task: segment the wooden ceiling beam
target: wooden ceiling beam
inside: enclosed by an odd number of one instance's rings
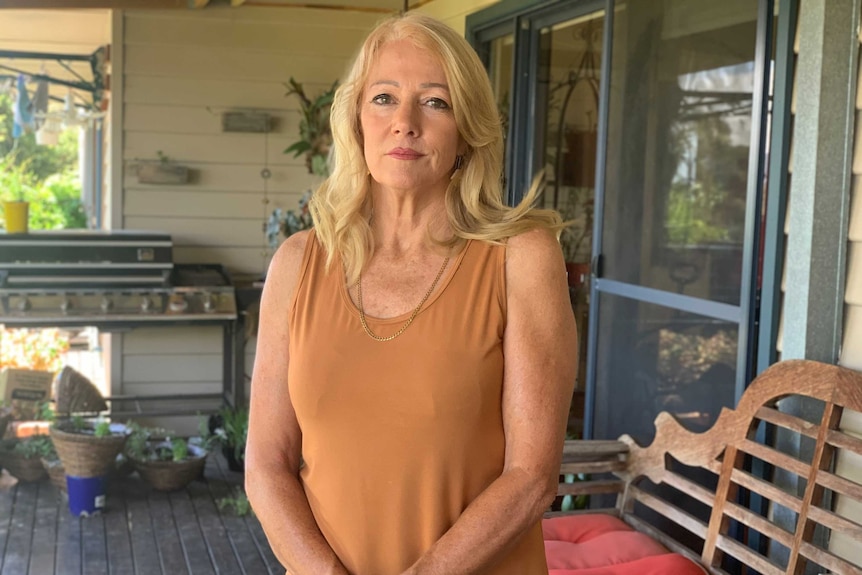
[[[186,9],[190,7],[192,0],[0,0],[0,9],[94,9]]]

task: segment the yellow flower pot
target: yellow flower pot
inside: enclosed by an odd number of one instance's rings
[[[6,227],[7,233],[27,233],[28,229],[29,203],[25,201],[14,201],[12,202],[4,202],[4,208]]]

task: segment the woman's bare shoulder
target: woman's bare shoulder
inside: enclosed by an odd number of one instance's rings
[[[551,231],[541,228],[536,228],[511,237],[507,241],[507,260],[521,260],[528,266],[533,266],[556,262],[562,252],[559,242]]]
[[[311,231],[305,230],[290,235],[280,246],[274,255],[270,263],[265,284],[269,291],[276,291],[281,294],[287,293],[292,294],[296,287],[300,275],[302,262],[308,241],[310,241]]]

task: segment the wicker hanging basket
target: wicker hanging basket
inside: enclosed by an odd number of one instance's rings
[[[112,434],[102,437],[97,437],[91,433],[74,432],[67,428],[72,427],[59,422],[51,427],[50,432],[56,451],[65,469],[66,474],[74,477],[89,478],[106,476],[113,468],[116,457],[123,447],[127,437],[124,426],[112,424]]]
[[[189,446],[189,458],[182,461],[167,461],[133,460],[135,468],[143,479],[155,489],[161,491],[173,491],[183,488],[202,474],[205,464],[207,452],[195,446]]]
[[[105,401],[98,389],[87,377],[67,365],[60,372],[55,379],[55,386],[54,393],[56,400],[56,413],[61,414],[84,413],[93,413],[102,412],[108,409]]]

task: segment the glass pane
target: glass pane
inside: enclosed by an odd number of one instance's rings
[[[488,71],[493,91],[496,97],[497,104],[503,127],[503,133],[506,144],[506,153],[504,157],[508,160],[509,156],[508,149],[508,138],[513,68],[514,64],[514,34],[508,34],[490,41],[488,52],[489,56]]]
[[[561,238],[566,262],[587,264],[591,259],[599,96],[600,92],[604,12],[598,12],[541,29],[539,37],[539,61],[537,79],[536,164],[537,170],[545,170],[546,190],[543,199],[544,205],[560,211],[565,220],[574,222]],[[580,285],[584,279],[579,275],[573,279]]]
[[[666,0],[662,2],[617,1],[610,92],[607,176],[603,232],[604,276],[616,280],[731,304],[739,304],[755,63],[757,2],[746,0]]]
[[[660,411],[667,411],[675,415],[685,427],[694,431],[704,431],[715,421],[722,406],[733,406],[734,402],[738,340],[738,325],[608,294],[601,294],[599,309],[598,352],[596,367],[595,437],[600,439],[617,437],[626,432],[644,445],[654,438],[653,420]]]
[[[600,91],[604,12],[597,12],[540,29],[536,91],[535,152],[534,166],[545,173],[546,188],[541,200],[545,207],[558,209],[565,220],[573,224],[560,236],[567,267],[571,300],[580,336],[579,367],[569,420],[568,433],[570,437],[582,437],[587,346],[589,275],[589,262],[591,258],[599,96]]]

